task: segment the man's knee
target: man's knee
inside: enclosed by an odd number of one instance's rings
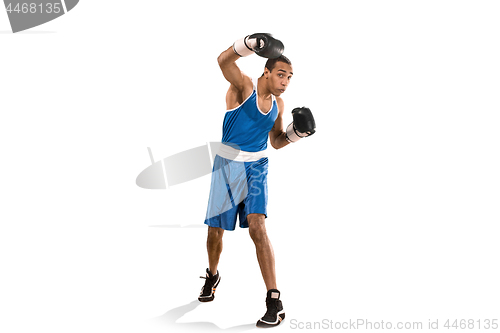
[[[248,214],[247,218],[249,225],[249,233],[251,237],[254,241],[255,242],[259,241],[266,237],[267,235],[265,227],[265,215],[261,214]]]
[[[222,239],[222,238],[224,231],[222,228],[214,227],[210,227],[209,225],[208,230],[208,238],[215,240],[219,240]]]

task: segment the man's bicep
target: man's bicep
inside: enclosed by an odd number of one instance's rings
[[[284,103],[282,99],[281,98],[277,98],[278,114],[273,128],[281,134],[282,131],[283,133],[283,119],[284,107]]]
[[[244,75],[236,64],[235,61],[240,57],[233,52],[232,46],[225,51],[220,54],[218,58],[218,62],[222,72],[227,81],[229,82],[238,89],[242,90],[244,83]]]
[[[283,130],[283,123],[282,116],[283,112],[280,110],[273,126],[270,132],[269,133],[270,139],[273,140],[277,138],[278,136],[282,134]]]

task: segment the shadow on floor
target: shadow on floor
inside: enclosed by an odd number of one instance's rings
[[[225,329],[220,328],[213,323],[209,322],[180,323],[175,322],[187,313],[197,308],[201,304],[197,299],[187,304],[170,310],[161,316],[154,318],[154,322],[167,326],[168,325],[174,332],[183,331],[201,331],[205,332],[210,331],[239,332],[250,330],[256,328],[255,323],[236,326]]]

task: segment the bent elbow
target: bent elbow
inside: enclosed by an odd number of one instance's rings
[[[270,140],[270,143],[273,148],[277,150],[283,147],[283,146],[278,145],[276,141],[277,140]]]
[[[225,61],[226,56],[225,58],[224,53],[223,51],[218,57],[217,60],[219,66],[222,67],[224,65]]]

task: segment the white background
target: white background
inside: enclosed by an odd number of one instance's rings
[[[426,329],[428,320],[465,319],[499,319],[499,251],[500,87],[499,4],[495,1],[251,1],[82,1],[68,15],[19,34],[11,34],[7,14],[0,10],[0,138],[1,142],[0,327],[1,332],[174,332],[182,330],[249,330],[265,311],[265,289],[247,228],[226,233],[220,265],[222,280],[213,303],[198,305],[195,301],[204,281],[198,278],[207,268],[205,214],[210,180],[209,176],[165,190],[147,190],[135,186],[136,176],[151,163],[146,147],[151,147],[155,160],[220,139],[227,86],[215,58],[237,39],[255,32],[270,32],[282,41],[295,73],[285,98],[285,125],[291,121],[290,111],[296,106],[310,106],[317,123],[317,134],[278,151],[270,151],[268,231],[275,250],[278,279],[287,318],[277,330],[293,330],[292,322],[368,320],[375,322],[421,321]],[[241,70],[252,76],[259,76],[266,60],[255,55],[238,61]]]

